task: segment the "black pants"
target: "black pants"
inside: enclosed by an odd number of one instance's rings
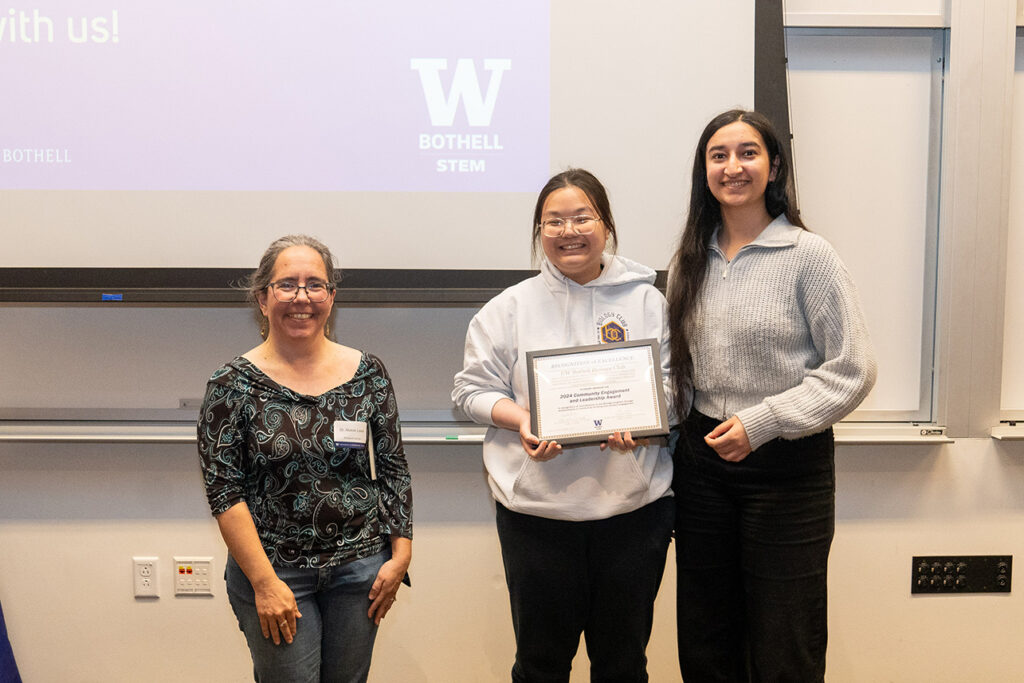
[[[511,678],[517,682],[541,683],[569,681],[572,660],[579,646],[580,634],[584,634],[591,665],[591,681],[647,682],[645,650],[651,633],[654,602],[663,573],[672,524],[674,504],[669,496],[633,512],[601,520],[577,522],[563,521],[516,513],[497,504],[497,525],[509,591],[517,650]]]
[[[720,421],[695,413],[687,421],[674,455],[674,488],[677,504],[676,536],[678,645],[681,674],[687,683],[787,681],[810,683],[823,681],[827,638],[827,560],[834,532],[834,442],[831,429],[793,442],[777,439],[762,446],[738,464],[724,461],[702,440]]]

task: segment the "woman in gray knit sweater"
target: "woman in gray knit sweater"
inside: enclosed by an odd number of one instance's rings
[[[876,371],[865,322],[850,275],[827,241],[805,229],[797,211],[788,156],[767,118],[756,112],[733,110],[713,118],[701,135],[695,154],[688,219],[673,261],[669,298],[672,333],[671,363],[676,396],[694,396],[674,456],[675,471],[678,641],[681,672],[686,681],[823,681],[827,638],[826,591],[827,560],[834,530],[834,469],[832,425],[854,409],[873,387]]]

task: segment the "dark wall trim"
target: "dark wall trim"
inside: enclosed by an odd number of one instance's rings
[[[242,305],[245,295],[234,286],[250,271],[243,269],[176,268],[0,268],[0,303],[40,304],[155,305]],[[487,301],[500,291],[532,274],[529,270],[443,270],[347,269],[336,299],[341,306],[404,305],[477,305]],[[790,138],[782,0],[753,0],[755,4],[755,60],[754,107],[772,119],[785,141]],[[660,272],[658,286],[664,290],[665,274]],[[104,294],[113,296],[104,301]]]
[[[245,269],[175,269],[8,268],[0,270],[0,303],[19,304],[51,303],[72,305],[89,304],[108,306],[143,305],[246,305],[244,291],[237,285],[252,271]],[[344,269],[338,287],[336,306],[418,305],[451,306],[476,306],[484,303],[503,290],[535,274],[533,270],[424,270],[402,269]],[[658,271],[656,286],[664,290],[667,279],[665,271]]]
[[[117,306],[137,304],[224,305],[245,305],[245,293],[238,284],[252,271],[247,269],[180,268],[0,268],[0,302],[25,303],[91,304]],[[400,269],[344,269],[338,287],[337,304],[341,306],[430,304],[435,305],[475,305],[485,302],[504,289],[534,274],[532,270],[422,270]]]

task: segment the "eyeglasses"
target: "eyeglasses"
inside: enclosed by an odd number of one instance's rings
[[[305,290],[308,300],[313,303],[321,303],[327,300],[332,292],[336,289],[336,285],[312,280],[305,285],[298,285],[295,281],[283,280],[282,281],[272,282],[268,285],[279,302],[287,303],[295,300],[300,289]]]
[[[594,232],[598,223],[601,219],[586,215],[579,215],[565,218],[554,218],[543,221],[540,224],[543,235],[547,237],[554,238],[560,237],[564,235],[567,228],[572,228],[577,235],[588,235]]]

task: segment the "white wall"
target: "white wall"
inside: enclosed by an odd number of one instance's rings
[[[202,496],[196,456],[189,446],[2,445],[0,458],[0,594],[19,667],[26,681],[251,681],[248,655],[218,578],[226,555]],[[827,679],[834,683],[874,681],[983,683],[1024,678],[1019,648],[1024,629],[1024,597],[1019,587],[1004,595],[910,596],[911,556],[918,554],[1024,554],[1024,443],[969,439],[945,446],[839,447],[837,457],[837,530],[830,566],[830,644]],[[478,451],[473,447],[409,447],[417,506],[412,590],[404,590],[378,637],[372,680],[411,682],[506,681],[514,650],[502,566]],[[676,681],[673,566],[671,559],[658,606],[649,657],[651,681]],[[213,598],[176,598],[171,595],[170,559],[173,554],[213,554],[218,577]],[[149,553],[161,557],[160,599],[137,602],[131,595],[130,556]],[[585,662],[579,659],[573,681],[587,681]]]

